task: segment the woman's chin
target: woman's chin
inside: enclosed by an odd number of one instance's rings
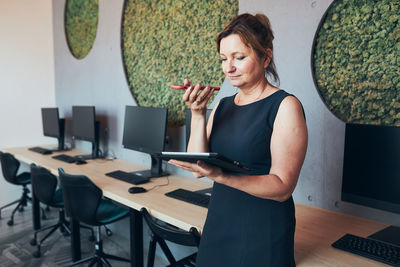
[[[231,80],[229,80],[232,86],[237,87],[239,87],[243,85],[244,84],[240,81],[233,79]]]

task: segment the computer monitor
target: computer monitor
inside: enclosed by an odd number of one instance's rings
[[[190,109],[186,109],[185,112],[185,118],[186,136],[186,150],[187,148],[190,136],[191,120],[191,111]],[[206,114],[206,121],[208,121],[208,119],[212,111],[212,109],[207,109]]]
[[[83,155],[77,156],[78,158],[87,159],[99,158],[99,126],[100,126],[99,122],[96,122],[95,110],[95,106],[72,106],[72,138],[79,140],[87,141],[92,143],[92,153],[89,155]]]
[[[343,201],[354,203],[399,214],[400,212],[400,127],[352,124],[346,124],[342,189],[342,193],[341,197]],[[400,227],[391,226],[370,236],[372,238],[395,244],[400,245]]]
[[[58,139],[58,148],[53,151],[60,151],[64,150],[64,119],[60,119],[59,117],[59,113],[58,108],[42,108],[41,111],[42,118],[43,132],[44,136],[50,137],[54,137]]]
[[[159,153],[164,150],[167,124],[167,116],[168,110],[165,108],[145,107],[133,106],[126,106],[125,113],[124,127],[122,144],[124,148],[146,153],[151,155],[151,166],[150,170],[136,171],[134,173],[147,178],[158,177],[168,175],[168,173],[162,171],[162,160],[154,154]]]

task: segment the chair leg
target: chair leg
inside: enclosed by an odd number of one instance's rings
[[[93,257],[95,258],[89,263],[88,267],[90,267],[94,265],[96,263],[99,265],[97,266],[101,266],[101,263],[99,263],[97,257]]]
[[[53,233],[62,225],[60,223],[56,223],[58,224],[52,226],[46,227],[35,232],[35,240],[36,242],[36,237],[38,232],[46,230],[50,228],[52,228],[40,241],[38,245],[37,243],[37,251],[33,253],[33,255],[35,258],[39,258],[41,255],[41,244]],[[32,239],[31,243],[32,245],[32,241],[33,241]]]
[[[52,225],[40,228],[41,229],[36,230],[34,234],[34,238],[31,240],[30,244],[33,246],[37,244],[37,234],[41,232],[52,228],[57,226],[58,224],[56,225]]]
[[[166,240],[160,239],[162,238],[157,238],[157,242],[158,242],[160,246],[170,263],[171,264],[177,263],[176,262],[176,260],[172,254],[165,241]]]
[[[62,230],[63,228],[64,233],[62,234],[66,233],[67,235],[71,235],[71,231],[69,227],[69,226],[64,223],[62,223],[61,226]]]
[[[152,267],[154,266],[155,254],[156,246],[157,242],[154,235],[152,233],[151,238],[149,248],[148,254],[147,267]]]
[[[1,218],[1,210],[8,207],[13,205],[19,202],[21,200],[19,199],[17,200],[16,200],[0,208],[0,220]]]
[[[109,259],[126,262],[131,262],[129,261],[131,260],[120,257],[104,253],[103,248],[101,237],[101,233],[100,226],[97,226],[96,229],[96,238],[95,249],[96,247],[95,256],[93,256],[97,258],[97,266],[102,266],[102,264],[105,264],[107,266],[111,266],[111,264],[107,261],[107,257]]]
[[[86,262],[91,261],[91,263],[88,265],[91,266],[94,264],[92,262],[96,262],[96,258],[98,257],[94,256],[90,256],[92,257],[85,258],[78,261],[71,263],[73,264],[71,264],[67,266],[70,267],[81,264]]]
[[[30,190],[28,189],[26,185],[23,185],[23,194],[21,200],[23,202],[21,208],[20,206],[20,211],[22,212],[25,206],[26,208],[28,201],[32,201],[31,197],[29,197]]]
[[[32,200],[31,199],[28,194],[30,192],[26,185],[23,185],[23,193],[20,199],[13,202],[1,208],[0,210],[13,204],[18,203],[18,204],[14,210],[13,211],[10,220],[6,223],[10,226],[14,224],[14,215],[17,210],[22,211],[24,210],[24,206],[26,206],[28,201]]]
[[[17,210],[19,210],[19,209],[23,204],[23,203],[22,199],[21,199],[16,207],[13,211],[11,215],[11,217],[9,221],[6,223],[10,226],[14,224],[14,215]]]
[[[106,258],[102,257],[101,256],[100,261],[106,265],[106,266],[111,267],[111,265],[107,260]]]

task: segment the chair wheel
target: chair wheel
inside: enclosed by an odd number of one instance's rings
[[[33,257],[38,258],[42,255],[41,254],[39,250],[38,250],[33,253],[32,254]]]
[[[91,242],[94,242],[95,240],[95,239],[94,235],[90,235],[92,236],[89,236],[88,240]]]
[[[34,246],[38,244],[37,243],[36,239],[33,238],[30,242],[30,245]]]
[[[112,231],[108,229],[106,229],[106,234],[109,238],[112,234]]]
[[[6,223],[10,226],[12,226],[14,224],[13,220],[10,220]]]
[[[65,231],[61,234],[64,234],[62,235],[66,237],[70,235],[67,231]]]

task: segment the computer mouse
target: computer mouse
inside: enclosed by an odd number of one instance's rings
[[[78,165],[84,164],[88,163],[84,160],[80,159],[79,159],[74,162]]]
[[[147,190],[145,188],[141,187],[130,187],[128,190],[129,193],[133,194],[146,192]]]

